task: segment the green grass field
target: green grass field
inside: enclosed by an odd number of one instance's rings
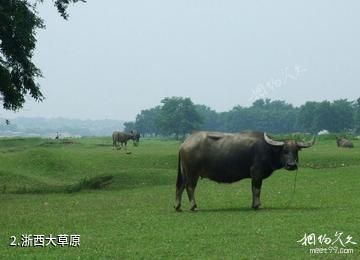
[[[355,141],[355,149],[337,149],[334,140],[319,140],[314,147],[300,151],[300,161],[295,194],[293,194],[295,172],[277,171],[262,184],[262,209],[255,211],[251,209],[251,194],[250,181],[246,180],[230,185],[200,179],[196,193],[199,212],[193,213],[188,210],[189,204],[184,192],[182,214],[173,210],[179,141],[143,140],[138,147],[129,146],[131,154],[112,150],[110,138],[91,138],[75,139],[69,142],[33,138],[29,139],[0,139],[0,259],[71,259],[75,258],[94,259],[167,259],[174,258],[197,259],[303,259],[310,257],[328,259],[360,259],[360,141]],[[12,236],[16,237],[16,243],[21,243],[21,234],[44,235],[77,234],[81,236],[81,245],[77,247],[32,247],[10,246]],[[343,232],[341,239],[344,243],[348,234],[357,245],[347,243],[346,247],[354,250],[348,254],[310,254],[309,248],[341,247],[338,241],[335,245],[320,244],[317,239],[316,246],[304,246],[297,242],[306,234],[315,233],[317,237],[325,234],[334,241],[336,231]],[[100,190],[90,184],[102,176],[114,176],[109,186],[98,182]]]

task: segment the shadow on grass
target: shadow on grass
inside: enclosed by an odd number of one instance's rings
[[[94,144],[94,146],[105,147],[112,147],[113,145],[114,144],[106,143],[99,144],[101,143],[97,144]]]
[[[226,208],[206,209],[199,209],[198,212],[203,212],[207,213],[212,212],[262,212],[270,212],[275,211],[273,212],[284,211],[316,211],[324,209],[323,207],[299,207],[285,206],[283,207],[266,207],[255,210],[250,207],[240,207],[234,208],[236,207]]]
[[[96,176],[92,178],[85,178],[81,180],[77,183],[76,184],[66,188],[65,190],[70,193],[77,192],[84,189],[102,189],[110,185],[113,181],[113,176],[109,175],[110,176]]]
[[[63,139],[59,140],[51,140],[45,141],[35,146],[43,147],[46,146],[44,147],[55,145],[60,145],[64,144],[65,145],[80,144],[79,142],[69,139]]]
[[[2,187],[0,185],[0,191],[3,193],[26,194],[37,194],[60,193],[70,193],[79,192],[82,190],[97,190],[104,189],[110,185],[113,181],[113,176],[97,176],[90,178],[84,178],[75,183],[76,184],[61,186],[55,186],[47,185],[43,183],[38,184],[36,187],[32,186],[26,185],[19,187],[15,190],[7,192],[7,188],[4,184]]]
[[[200,213],[202,212],[206,212],[204,213],[211,212],[246,212],[253,211],[255,210],[249,207],[242,207],[234,208],[236,207],[232,207],[230,208],[221,208],[203,209],[199,209],[196,211]]]
[[[2,153],[10,153],[19,152],[23,151],[27,149],[26,147],[17,147],[15,148],[2,149],[1,152]]]

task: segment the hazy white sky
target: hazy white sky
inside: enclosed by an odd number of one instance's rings
[[[16,114],[2,111],[0,117],[22,116],[65,117],[85,119],[100,119],[104,118],[133,120],[140,111],[160,104],[161,99],[168,96],[189,96],[195,103],[207,105],[218,111],[230,110],[235,105],[249,106],[256,97],[285,100],[298,106],[308,100],[332,100],[342,98],[354,100],[360,97],[360,35],[360,1],[341,1],[235,1],[186,0],[180,1],[139,0],[129,1],[111,0],[101,1],[89,0],[86,4],[79,3],[69,8],[70,17],[68,21],[63,20],[50,2],[39,7],[39,15],[44,18],[47,28],[38,32],[38,42],[34,60],[45,76],[39,80],[46,98],[42,103],[28,102],[22,110]]]

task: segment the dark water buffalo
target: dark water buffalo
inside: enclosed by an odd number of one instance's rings
[[[348,139],[336,137],[337,146],[339,147],[352,148],[355,146],[353,144],[352,141],[348,140]]]
[[[339,147],[352,148],[354,147],[353,143],[351,141],[344,138],[342,138],[336,137],[337,146]]]
[[[121,147],[119,148],[122,148],[125,143],[125,150],[127,150],[127,144],[128,140],[134,140],[135,137],[134,136],[132,133],[127,133],[118,131],[114,131],[112,135],[113,143],[113,149],[117,148],[117,143],[120,143]]]
[[[252,178],[252,192],[253,196],[252,207],[256,210],[260,205],[260,195],[262,180],[270,176],[276,170],[282,168],[289,170],[293,170],[297,169],[298,157],[298,151],[302,148],[308,148],[314,144],[315,139],[308,143],[292,141],[276,141],[271,139],[265,133],[259,132],[245,132],[236,134],[211,132],[197,132],[188,137],[180,147],[178,162],[178,172],[176,186],[176,194],[175,209],[180,212],[182,192],[186,189],[191,205],[191,210],[195,210],[197,206],[195,200],[194,193],[199,177],[210,179],[220,183],[231,183],[246,178]]]
[[[136,130],[133,130],[132,132],[134,136],[134,145],[138,145],[139,144],[140,136],[140,132]]]

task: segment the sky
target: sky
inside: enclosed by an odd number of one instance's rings
[[[60,117],[84,119],[105,119],[134,120],[139,111],[157,106],[164,97],[178,96],[191,98],[194,103],[206,105],[219,112],[229,110],[238,105],[249,107],[256,98],[269,98],[273,100],[284,100],[297,106],[309,101],[333,100],[343,98],[354,100],[360,97],[360,33],[360,2],[355,0],[344,1],[326,0],[285,1],[191,0],[174,1],[164,0],[136,0],[132,1],[114,0],[99,1],[89,0],[85,3],[72,4],[68,10],[70,16],[67,21],[62,19],[50,1],[40,6],[38,10],[46,25],[46,29],[37,31],[37,45],[33,60],[45,76],[38,81],[46,98],[41,104],[28,99],[23,109],[16,113],[0,111],[0,117]]]

